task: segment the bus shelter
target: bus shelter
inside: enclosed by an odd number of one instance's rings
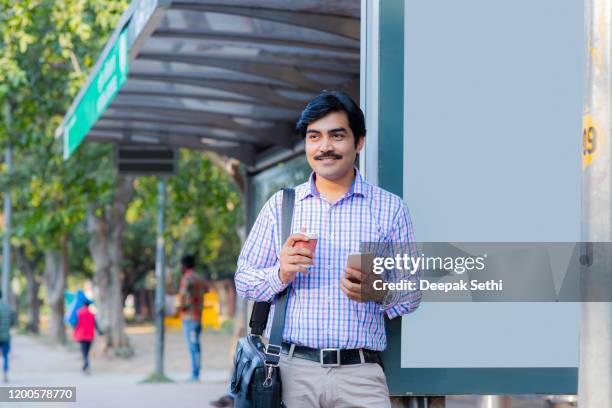
[[[359,101],[360,77],[360,1],[356,0],[287,2],[279,0],[199,0],[134,0],[124,13],[93,68],[85,84],[75,98],[56,134],[63,139],[65,159],[69,159],[82,142],[104,142],[133,150],[159,148],[179,149],[183,148],[214,152],[222,158],[240,161],[245,183],[243,194],[247,216],[247,227],[252,223],[256,208],[272,190],[292,181],[300,182],[308,176],[307,165],[301,158],[303,147],[294,130],[295,122],[307,101],[324,89],[343,90]],[[156,271],[158,279],[156,373],[163,375],[163,283],[165,276],[162,232],[164,228],[165,180],[162,176],[159,183],[159,202]],[[279,179],[272,183],[256,177],[266,169],[274,170],[281,163],[286,163],[285,170],[292,169],[294,180]]]
[[[247,180],[244,193],[249,224],[270,193],[285,185],[294,185],[306,178],[309,170],[292,127],[306,101],[323,89],[344,90],[361,103],[368,126],[366,149],[360,158],[360,167],[367,180],[403,197],[410,208],[419,241],[469,241],[508,242],[579,241],[580,222],[580,168],[575,166],[574,150],[579,150],[580,119],[584,72],[584,5],[580,2],[559,9],[554,0],[503,2],[490,6],[478,1],[407,2],[402,0],[304,0],[292,2],[280,0],[135,0],[125,13],[57,132],[65,142],[65,154],[68,158],[83,140],[145,146],[167,146],[211,151],[243,163]],[[461,319],[454,304],[420,308],[417,320],[412,316],[387,322],[389,346],[384,361],[391,395],[503,394],[576,393],[578,378],[578,311],[574,304],[541,304],[519,318],[512,304],[493,317],[506,323],[513,335],[504,336],[502,330],[454,331],[448,328]],[[542,364],[509,366],[504,358],[509,350],[536,354],[551,344],[558,344],[562,352]],[[562,343],[550,329],[544,339],[525,329],[528,322],[563,328]],[[491,308],[485,303],[468,305],[470,318],[486,320]],[[460,347],[438,347],[430,339],[453,338],[461,340]],[[495,359],[478,362],[485,347],[494,346]],[[517,347],[513,336],[521,337],[523,348]],[[468,189],[481,193],[468,199]]]

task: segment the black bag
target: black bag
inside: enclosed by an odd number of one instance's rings
[[[283,407],[281,396],[282,387],[278,367],[267,367],[265,360],[265,346],[259,336],[254,335],[250,335],[239,339],[234,358],[234,371],[231,381],[231,390],[235,395],[235,407],[242,408],[261,408],[268,407],[272,408]]]
[[[235,406],[239,408],[285,408],[281,394],[282,389],[279,365],[282,339],[287,301],[287,289],[277,296],[275,311],[268,346],[266,347],[259,336],[265,327],[270,303],[264,302],[259,302],[254,305],[253,315],[259,310],[257,314],[260,320],[258,326],[254,327],[252,318],[250,325],[252,329],[251,334],[239,340],[237,346],[234,358],[234,370],[230,384],[231,392],[235,394]],[[283,189],[282,212],[282,243],[286,241],[290,233],[295,197],[294,189]],[[265,313],[265,320],[263,314],[262,309]],[[263,319],[263,327],[260,326]],[[266,304],[268,310],[264,309]]]

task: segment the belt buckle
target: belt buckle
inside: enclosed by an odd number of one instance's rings
[[[340,349],[328,348],[324,349],[320,349],[320,363],[322,367],[337,367],[341,365],[340,362]],[[326,352],[335,352],[336,354],[336,362],[334,363],[325,363],[324,356],[325,351]]]

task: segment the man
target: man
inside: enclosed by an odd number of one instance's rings
[[[312,100],[302,113],[296,127],[305,141],[305,155],[313,171],[308,182],[296,187],[292,232],[286,242],[281,242],[281,218],[282,192],[275,194],[263,207],[240,254],[235,280],[239,296],[258,301],[273,301],[278,294],[288,287],[288,300],[280,365],[283,399],[288,407],[390,407],[386,378],[380,365],[378,353],[386,348],[384,313],[392,318],[414,311],[420,302],[420,292],[415,291],[401,298],[388,294],[377,303],[362,298],[362,274],[360,268],[347,267],[347,256],[352,253],[359,253],[361,242],[389,243],[414,242],[411,220],[401,198],[366,182],[354,165],[357,155],[364,146],[366,133],[363,113],[349,96],[341,92],[324,91]],[[319,238],[314,251],[293,244],[308,240],[307,236],[296,231],[316,233]],[[418,280],[418,273],[409,278]]]
[[[7,302],[0,291],[0,348],[2,352],[3,360],[3,382],[8,383],[9,354],[10,350],[10,327],[16,323],[16,314]]]
[[[195,272],[195,258],[191,255],[186,255],[181,259],[182,269],[182,275],[179,287],[179,305],[181,314],[183,330],[190,354],[191,358],[192,368],[191,376],[188,382],[195,382],[199,381],[201,358],[200,336],[201,332],[201,321],[203,302],[203,296],[207,288],[206,283],[202,276]]]

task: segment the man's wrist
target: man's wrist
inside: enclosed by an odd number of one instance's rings
[[[280,263],[270,269],[267,275],[267,279],[268,283],[272,289],[275,293],[279,293],[283,291],[290,283],[285,283],[281,280],[280,275]]]
[[[283,279],[283,275],[282,270],[280,267],[277,274],[281,283],[281,284],[285,284],[284,280]]]

